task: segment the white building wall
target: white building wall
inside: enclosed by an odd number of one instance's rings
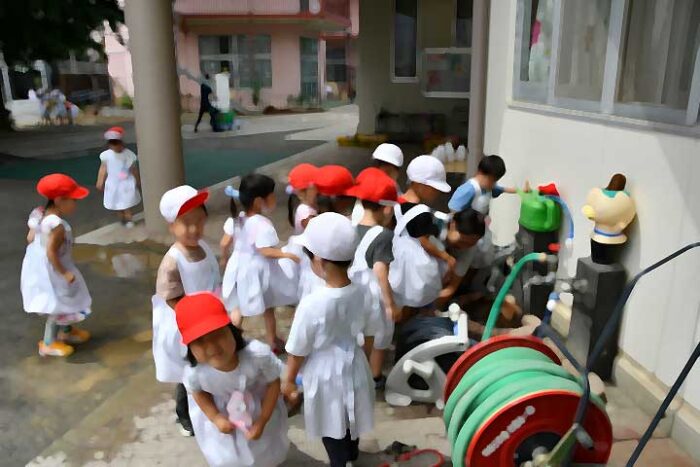
[[[575,257],[590,255],[589,236],[593,225],[579,212],[592,186],[605,186],[613,173],[620,172],[627,176],[629,189],[638,206],[637,220],[631,225],[624,263],[631,275],[685,244],[700,239],[700,139],[610,123],[596,122],[571,114],[547,114],[517,109],[511,106],[516,0],[491,1],[485,153],[499,153],[507,163],[506,183],[519,184],[528,179],[533,183],[556,181],[564,198],[572,208],[576,228]],[[672,383],[700,336],[700,251],[689,253],[643,279],[638,285],[626,308],[620,341],[621,349],[667,385]],[[503,243],[509,241],[517,229],[518,198],[505,196],[497,200],[492,211],[496,242]],[[684,397],[696,408],[700,408],[700,368],[696,367],[683,391]]]

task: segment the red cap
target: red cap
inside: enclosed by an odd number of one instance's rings
[[[317,188],[319,193],[326,196],[339,196],[346,195],[348,190],[355,185],[351,172],[345,167],[337,165],[327,165],[318,169],[314,183]]]
[[[64,174],[57,173],[45,176],[38,181],[36,189],[38,193],[50,200],[58,198],[82,199],[88,196],[89,192],[87,188],[81,186],[72,178]]]
[[[182,337],[183,344],[188,345],[193,341],[211,332],[226,326],[231,323],[230,319],[221,300],[213,294],[209,292],[202,292],[183,297],[177,304],[175,308],[177,324]]]
[[[105,131],[104,136],[105,140],[122,140],[123,138],[124,130],[123,128],[118,126],[114,126]]]
[[[294,189],[299,190],[303,190],[314,184],[319,168],[309,163],[303,163],[296,166],[289,172],[288,179],[289,185]]]
[[[350,188],[347,192],[348,196],[352,196],[364,201],[368,201],[381,204],[389,204],[397,202],[397,191],[395,181],[385,173],[377,168],[371,167],[362,171],[357,177],[357,185]]]

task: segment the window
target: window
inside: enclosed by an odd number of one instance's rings
[[[310,38],[300,37],[301,80],[301,96],[306,99],[314,99],[318,97],[318,40]]]
[[[254,87],[257,82],[262,87],[272,87],[271,50],[271,37],[267,35],[236,35],[232,36],[199,36],[200,64],[202,73],[208,73],[213,74],[221,72],[231,72],[233,86],[237,88],[245,88]]]
[[[513,93],[515,99],[560,107],[676,124],[697,125],[700,102],[700,8],[700,0],[518,0]]]
[[[473,0],[456,0],[455,30],[454,41],[454,45],[458,47],[471,48],[472,30],[473,6]]]
[[[418,35],[418,13],[417,0],[395,0],[394,7],[394,26],[392,46],[392,77],[395,82],[415,82],[419,79],[417,75],[418,53],[417,37]]]
[[[346,55],[345,45],[332,45],[327,41],[326,58],[326,81],[329,82],[345,83],[347,80]]]

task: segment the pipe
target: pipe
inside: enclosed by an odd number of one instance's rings
[[[512,286],[517,276],[526,263],[536,261],[542,262],[546,261],[547,257],[546,253],[529,253],[523,257],[515,264],[500,290],[491,308],[484,330],[482,338],[482,342],[490,338],[503,302],[508,292]]]
[[[564,214],[568,221],[567,244],[568,247],[570,247],[574,237],[574,226],[573,219],[567,204],[563,199],[557,196],[551,195],[545,195],[544,197],[553,201],[560,205]]]

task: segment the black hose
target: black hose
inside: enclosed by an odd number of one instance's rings
[[[637,282],[644,276],[690,250],[700,246],[700,242],[694,242],[684,247],[637,273],[625,288],[592,351],[590,352],[585,370],[585,378],[604,349],[604,347],[614,333],[622,315],[623,310]],[[698,357],[699,346],[687,362],[676,383],[671,389],[667,397],[669,404]],[[579,402],[576,414],[575,423],[582,427],[590,397],[590,391],[585,391]],[[638,457],[648,441],[658,421],[655,417],[650,426],[649,436],[645,435],[640,440],[635,451]],[[668,406],[666,399],[657,412],[660,419]],[[633,464],[635,460],[631,458],[628,466]]]
[[[681,387],[689,373],[700,356],[700,341],[697,346],[674,383],[669,392],[654,416],[652,421],[643,435],[640,439],[626,466],[631,467],[635,464],[641,454],[643,449],[650,439],[656,427],[660,421],[665,415],[666,410]]]

